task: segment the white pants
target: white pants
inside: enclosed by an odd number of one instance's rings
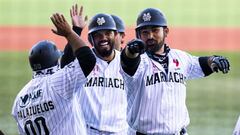
[[[136,135],[136,131],[130,127],[128,129],[127,135]]]
[[[127,130],[123,130],[119,132],[114,132],[102,131],[95,129],[93,129],[88,126],[87,127],[87,135],[127,135],[128,130],[126,129]]]

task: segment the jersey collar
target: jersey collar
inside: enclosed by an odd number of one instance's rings
[[[33,72],[32,78],[35,79],[33,78],[44,77],[50,75],[54,73],[60,69],[59,66],[59,65],[45,69],[36,71],[33,71]]]
[[[164,46],[164,50],[163,54],[160,55],[152,53],[153,52],[148,51],[146,52],[148,56],[152,59],[156,61],[160,61],[160,62],[165,60],[167,57],[170,50],[169,46],[167,44],[164,44],[163,48]]]

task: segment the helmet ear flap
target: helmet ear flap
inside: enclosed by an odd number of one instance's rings
[[[135,29],[135,32],[136,38],[140,39],[140,34],[139,29]]]
[[[94,46],[94,43],[93,38],[91,34],[88,34],[88,40],[91,45]]]

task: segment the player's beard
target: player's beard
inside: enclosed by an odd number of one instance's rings
[[[113,51],[114,47],[114,40],[104,40],[102,41],[101,41],[94,45],[94,47],[99,55],[102,57],[106,57],[110,56]],[[99,45],[103,42],[108,42],[108,44],[110,48],[101,48],[101,45]]]
[[[164,44],[164,39],[158,43],[158,41],[153,39],[148,39],[146,42],[147,51],[151,51],[149,52],[154,53],[160,50]]]

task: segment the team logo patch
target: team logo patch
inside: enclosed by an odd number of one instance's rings
[[[28,94],[24,95],[26,96],[20,97],[23,104],[24,104],[28,103],[26,102],[30,100],[27,99],[29,98]]]
[[[102,25],[106,22],[105,21],[104,17],[100,17],[102,18],[97,18],[97,24],[101,26]]]
[[[31,102],[29,101],[34,101],[40,97],[42,97],[42,89],[37,89],[39,90],[36,90],[30,93],[25,94],[25,95],[20,97],[20,104],[19,104],[21,108],[25,107],[26,106]]]
[[[98,75],[99,73],[100,68],[98,67],[100,66],[96,65],[95,66],[92,72],[93,72],[93,75]]]
[[[179,66],[179,62],[178,59],[173,59],[173,62],[176,66],[177,68]]]
[[[142,19],[143,17],[144,22],[149,21],[151,21],[151,14],[149,13],[144,13]]]

